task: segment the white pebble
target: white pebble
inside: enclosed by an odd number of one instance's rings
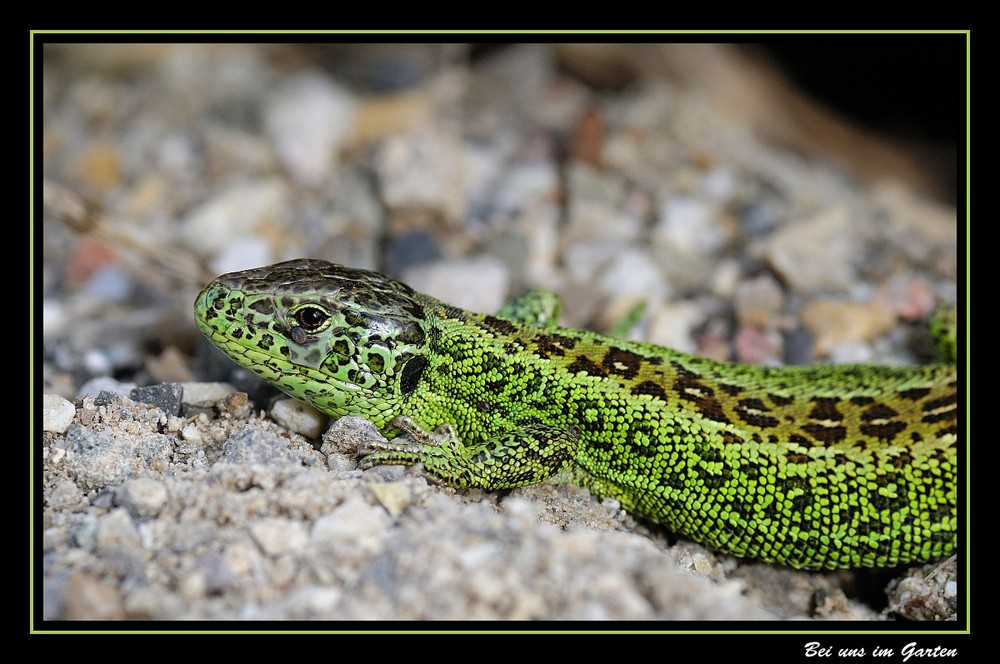
[[[602,272],[599,279],[602,289],[611,296],[639,295],[656,300],[669,298],[669,288],[658,265],[645,249],[628,248],[615,256]]]
[[[181,436],[184,441],[193,444],[199,444],[202,442],[203,438],[198,427],[194,425],[186,425],[181,431]]]
[[[228,246],[221,249],[213,258],[211,262],[211,267],[214,272],[221,274],[252,268],[274,262],[274,255],[268,243],[264,238],[257,236],[251,236],[236,239]]]
[[[183,403],[194,405],[208,405],[216,403],[237,392],[239,390],[227,383],[215,382],[186,382],[181,384],[183,391]]]
[[[508,268],[501,260],[491,256],[481,256],[467,259],[458,259],[417,266],[406,271],[403,281],[415,289],[438,298],[455,306],[473,311],[491,313],[501,308],[507,296],[510,280]]]
[[[43,300],[42,317],[42,330],[43,338],[48,338],[62,334],[65,330],[68,319],[64,305],[60,302],[49,299]]]
[[[282,399],[275,402],[271,410],[271,415],[274,420],[291,430],[308,438],[319,438],[325,430],[328,417],[309,405],[296,399]]]
[[[88,396],[95,397],[105,391],[121,396],[128,397],[133,389],[137,387],[136,383],[126,382],[120,382],[107,376],[97,376],[82,385],[77,396],[82,397]]]
[[[43,394],[43,430],[48,432],[63,433],[67,430],[75,415],[75,406],[67,400],[57,395]]]
[[[309,186],[320,185],[329,178],[335,165],[338,152],[354,134],[357,105],[355,98],[348,92],[336,86],[324,75],[318,72],[308,72],[295,77],[280,87],[268,101],[264,113],[266,130],[275,142],[279,156],[292,173],[303,183]]]
[[[661,209],[660,219],[653,232],[680,251],[701,254],[710,254],[720,248],[729,238],[724,226],[718,223],[719,212],[714,206],[690,196],[674,196],[665,202]]]
[[[213,195],[209,200],[193,209],[182,222],[182,235],[188,246],[195,248],[202,255],[217,255],[229,247],[235,238],[247,237],[267,231],[273,233],[279,231],[281,222],[287,221],[291,204],[290,187],[286,181],[275,176],[238,182]]]

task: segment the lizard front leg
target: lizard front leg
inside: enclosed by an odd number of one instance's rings
[[[412,465],[420,463],[429,474],[449,485],[466,488],[476,487],[491,491],[512,488],[541,482],[565,470],[574,458],[579,431],[575,426],[567,429],[543,424],[530,424],[493,437],[481,443],[465,446],[450,425],[445,424],[430,432],[408,417],[397,417],[389,423],[390,428],[407,432],[413,440],[395,439],[376,444],[374,451],[362,459],[361,466],[367,468],[376,465]]]

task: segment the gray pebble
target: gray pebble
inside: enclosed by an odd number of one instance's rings
[[[99,517],[95,531],[95,549],[99,552],[108,552],[122,547],[129,548],[138,547],[140,543],[138,532],[126,509],[115,509],[107,514]]]
[[[242,464],[262,464],[293,463],[297,461],[297,457],[289,447],[287,439],[275,433],[261,431],[257,429],[246,428],[228,438],[223,445],[223,459],[229,463]]]
[[[99,490],[118,485],[131,476],[143,470],[166,467],[173,452],[173,439],[163,434],[149,433],[119,437],[97,432],[74,422],[67,430],[65,445],[67,453],[64,464],[71,477],[85,490]]]
[[[183,401],[183,386],[178,383],[162,383],[145,387],[139,387],[131,390],[129,397],[134,401],[154,405],[169,415],[178,415]]]
[[[83,506],[83,494],[79,487],[73,482],[67,479],[63,478],[56,481],[50,486],[46,487],[44,491],[44,496],[46,507],[53,510],[65,510],[69,511]]]
[[[206,594],[211,595],[219,594],[236,587],[238,576],[224,556],[214,551],[210,551],[198,559],[196,566],[204,577],[204,590]]]
[[[127,478],[131,470],[130,459],[132,455],[132,448],[130,443],[95,432],[79,424],[73,423],[66,432],[66,443],[67,455],[64,465],[80,486],[86,490],[98,489],[119,484]]]
[[[441,251],[436,240],[428,231],[418,230],[405,233],[388,241],[384,249],[384,260],[386,272],[390,274],[400,274],[412,267],[437,260],[442,256]]]
[[[96,270],[81,288],[80,294],[91,297],[100,302],[123,302],[128,299],[132,291],[132,281],[124,267],[116,264],[106,264]]]

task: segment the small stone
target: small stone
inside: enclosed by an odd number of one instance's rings
[[[279,157],[296,179],[308,186],[318,186],[328,179],[338,163],[338,153],[354,135],[358,102],[350,92],[336,85],[323,72],[309,71],[292,78],[280,86],[267,101],[264,110],[264,122],[267,132],[275,143]]]
[[[257,266],[265,265],[274,262],[274,253],[269,243],[265,238],[258,236],[232,238],[232,242],[217,251],[212,258],[211,264],[213,271],[221,274]]]
[[[116,144],[109,140],[101,140],[88,147],[75,164],[73,170],[76,177],[103,195],[116,187],[121,183],[122,175],[122,167],[121,158]]]
[[[237,182],[221,190],[205,202],[191,210],[181,222],[181,234],[188,246],[205,256],[215,256],[223,252],[231,246],[234,238],[250,237],[256,234],[271,236],[280,231],[282,222],[287,222],[291,196],[290,187],[286,180],[276,177],[266,177]],[[253,265],[225,266],[235,269],[254,267]],[[218,266],[212,265],[220,273]]]
[[[666,300],[670,295],[669,287],[659,266],[645,249],[628,248],[614,256],[610,262],[602,271],[598,280],[604,292],[612,296],[641,295],[650,300]]]
[[[683,254],[711,255],[721,248],[729,239],[730,235],[725,225],[718,223],[719,210],[710,202],[686,195],[675,195],[666,200],[662,206],[658,223],[653,231],[659,241],[667,243]]]
[[[805,326],[800,325],[792,329],[785,335],[784,346],[784,363],[788,365],[806,365],[814,363],[814,349],[813,336]]]
[[[594,275],[598,274],[610,264],[615,258],[629,249],[630,245],[626,243],[614,241],[588,241],[569,244],[563,253],[563,259],[568,273],[573,280],[580,283],[589,283]]]
[[[954,557],[941,562],[909,569],[905,574],[891,580],[886,588],[889,611],[912,620],[955,620],[957,612],[957,597],[956,588],[957,564]]]
[[[493,313],[504,305],[510,285],[510,276],[506,266],[500,259],[486,255],[473,258],[449,260],[410,268],[404,275],[403,281],[415,289],[455,306],[475,312]]]
[[[122,264],[108,263],[97,268],[93,273],[80,287],[78,291],[80,297],[89,297],[102,302],[108,303],[113,302],[120,303],[126,301],[132,293],[133,287],[133,280]]]
[[[147,366],[153,379],[160,383],[179,383],[190,382],[193,378],[191,370],[188,365],[188,358],[174,346],[169,346],[158,356],[152,356],[147,359]],[[183,385],[180,390],[183,396]]]
[[[741,323],[762,328],[773,327],[775,319],[784,307],[784,293],[781,287],[774,278],[767,274],[763,274],[755,278],[740,284],[737,289],[734,303],[738,318]]]
[[[529,162],[512,165],[500,174],[500,178],[495,187],[489,190],[490,199],[488,205],[496,215],[511,216],[529,207],[548,205],[557,200],[560,186],[559,171],[554,162],[543,160],[533,160]]]
[[[296,399],[288,399],[277,400],[272,406],[270,413],[274,420],[293,431],[311,439],[317,439],[322,435],[327,426],[329,418],[310,405]]]
[[[197,568],[204,578],[204,592],[208,594],[220,594],[235,587],[237,580],[237,574],[231,567],[228,560],[218,552],[210,551],[198,559]]]
[[[67,400],[57,395],[43,394],[43,431],[58,433],[64,433],[68,428],[72,422],[76,412],[75,406]]]
[[[63,478],[57,480],[49,487],[44,490],[44,496],[46,508],[55,511],[64,510],[69,511],[74,509],[83,504],[83,493],[75,483],[67,479]]]
[[[712,294],[724,299],[731,299],[735,297],[736,291],[740,284],[740,267],[738,262],[731,259],[720,261],[715,268],[711,278],[710,287]]]
[[[892,277],[878,288],[873,298],[884,306],[896,312],[899,317],[908,321],[920,321],[928,319],[935,310],[938,305],[935,294],[931,286],[926,280],[905,274],[900,274]]]
[[[260,136],[242,132],[232,127],[219,124],[210,124],[202,128],[201,134],[204,139],[206,171],[210,173],[224,175],[228,173],[244,171],[259,172],[274,172],[279,166],[269,142]]]
[[[316,546],[329,550],[344,550],[361,551],[367,554],[372,554],[378,550],[387,536],[390,523],[390,518],[384,509],[370,504],[356,496],[351,496],[343,503],[328,513],[315,519],[309,537]]]
[[[113,368],[112,363],[107,352],[103,349],[92,348],[85,351],[82,355],[82,364],[88,373],[101,375],[111,373]]]
[[[821,299],[813,302],[804,308],[801,315],[802,321],[814,336],[816,354],[822,356],[829,356],[838,345],[861,341],[868,341],[887,332],[895,322],[895,315],[892,310],[873,302],[867,303]]]
[[[695,572],[703,576],[708,576],[712,571],[712,566],[706,556],[697,553],[692,556],[693,567]]]
[[[298,461],[297,457],[289,447],[286,439],[275,433],[248,427],[229,437],[222,446],[224,460],[229,463],[240,464],[258,464],[269,465],[283,463],[294,463]]]
[[[203,571],[199,570],[195,570],[181,577],[178,587],[181,596],[188,602],[196,601],[205,595],[206,587],[206,579]]]
[[[206,406],[213,405],[231,395],[236,393],[237,389],[228,383],[212,382],[187,382],[181,383],[183,398],[183,403],[199,406]]]
[[[231,544],[227,545],[223,551],[222,556],[224,563],[233,574],[238,576],[250,574],[261,567],[262,559],[259,550],[248,541],[238,541]]]
[[[791,290],[798,292],[808,292],[820,290],[846,291],[854,281],[852,258],[861,253],[859,233],[852,231],[848,207],[844,206],[832,206],[804,221],[790,225],[770,237],[763,245],[762,254],[789,285]]]
[[[66,445],[67,455],[64,466],[81,487],[86,490],[99,489],[119,484],[129,476],[132,447],[127,443],[95,432],[81,425],[73,423],[66,431]]]
[[[204,440],[200,428],[195,425],[187,425],[182,428],[180,433],[183,440],[194,445],[198,445]]]
[[[384,203],[389,211],[422,210],[440,219],[449,226],[457,226],[466,218],[467,192],[483,174],[476,167],[476,160],[469,157],[462,143],[454,133],[433,125],[425,129],[416,129],[405,134],[390,135],[380,142],[376,158],[376,165]]]
[[[45,298],[42,304],[42,335],[43,339],[52,339],[60,337],[64,335],[71,320],[67,306],[62,302],[53,299]]]
[[[115,504],[125,508],[134,517],[148,517],[157,515],[169,499],[167,489],[163,483],[150,478],[137,478],[126,481],[115,493]]]
[[[570,154],[572,158],[594,166],[601,166],[601,154],[606,137],[607,131],[606,123],[600,112],[592,108],[583,114],[573,134],[570,145]]]
[[[251,524],[250,529],[251,536],[265,554],[272,557],[287,553],[292,553],[302,550],[308,542],[308,535],[306,529],[301,523],[282,518],[273,517],[262,519]]]
[[[87,397],[97,397],[103,392],[108,392],[122,396],[128,397],[132,390],[137,387],[135,383],[125,382],[120,382],[112,378],[105,376],[99,376],[89,380],[82,385],[78,393],[78,398]]]
[[[929,263],[939,274],[952,279],[956,278],[958,263],[958,231],[959,220],[954,206],[915,196],[911,190],[894,181],[884,181],[873,187],[874,203],[877,207],[877,213],[885,216],[889,244],[906,254],[912,261]]]
[[[369,490],[392,517],[397,517],[413,502],[414,498],[411,486],[405,482],[392,482],[381,484],[372,484],[368,486]]]
[[[648,336],[649,342],[683,352],[691,353],[696,352],[697,348],[692,336],[693,329],[702,322],[704,311],[695,302],[687,301],[679,301],[664,305],[652,314]]]
[[[408,270],[423,264],[437,261],[442,255],[440,247],[432,234],[424,230],[411,230],[391,239],[386,243],[385,252],[385,270],[391,274],[402,274]]]
[[[64,617],[68,620],[119,620],[124,617],[121,597],[118,589],[109,584],[95,579],[85,572],[77,572],[72,574],[63,587],[62,600],[65,613]]]
[[[125,509],[115,509],[99,518],[97,524],[95,532],[95,550],[99,552],[111,552],[122,547],[131,548],[137,547],[141,544],[138,532],[128,513]]]
[[[169,415],[179,415],[183,394],[183,386],[178,383],[162,383],[145,387],[139,387],[131,390],[129,396],[133,401],[150,404],[155,406]]]

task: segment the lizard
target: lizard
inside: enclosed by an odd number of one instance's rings
[[[197,327],[227,356],[277,388],[331,416],[362,415],[388,436],[362,459],[363,468],[381,464],[422,465],[424,472],[446,485],[498,491],[566,476],[597,496],[615,498],[625,510],[723,553],[809,570],[893,566],[933,561],[955,553],[957,536],[957,383],[954,309],[931,321],[945,359],[925,366],[823,365],[772,367],[720,362],[658,346],[557,326],[560,303],[554,293],[530,291],[495,314],[474,313],[447,304],[380,273],[306,258],[222,275],[203,288],[194,305]]]

